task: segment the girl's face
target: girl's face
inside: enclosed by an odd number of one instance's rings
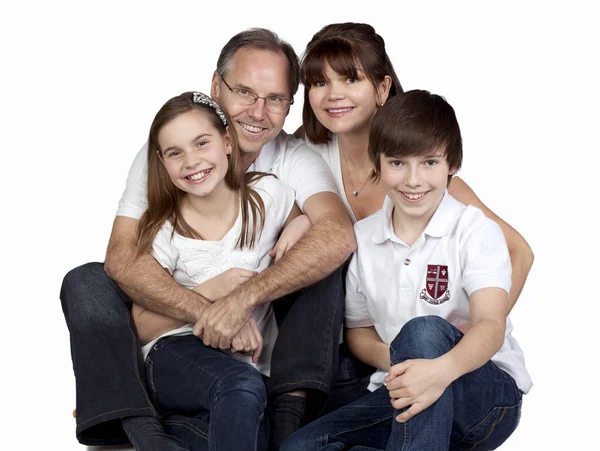
[[[389,84],[387,80],[381,83],[378,91],[366,76],[362,70],[358,70],[358,78],[354,79],[339,74],[332,69],[329,64],[325,63],[325,72],[322,80],[310,86],[309,99],[312,110],[321,124],[332,132],[338,134],[362,132],[368,132],[372,119],[378,106],[387,96],[386,84]]]
[[[229,166],[227,155],[231,154],[232,148],[228,133],[224,136],[215,128],[207,117],[209,113],[196,110],[192,110],[179,115],[164,125],[158,135],[159,155],[173,183],[177,187],[193,196],[205,197],[224,186],[224,179]]]

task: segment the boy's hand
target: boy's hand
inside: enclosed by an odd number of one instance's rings
[[[306,215],[300,215],[293,219],[283,230],[274,248],[269,252],[269,256],[275,259],[276,262],[299,241],[310,228],[312,224]]]
[[[396,417],[396,421],[405,422],[437,401],[444,391],[452,381],[449,380],[447,368],[436,359],[416,359],[402,362],[391,367],[386,379],[387,386],[393,407],[399,410],[409,406],[411,407]]]

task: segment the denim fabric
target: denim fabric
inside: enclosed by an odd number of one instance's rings
[[[280,299],[273,304],[279,327],[279,333],[272,355],[270,379],[268,385],[270,398],[293,390],[304,389],[309,390],[308,416],[313,416],[322,411],[333,386],[336,376],[339,348],[339,340],[344,314],[344,297],[342,273],[341,267],[320,282]]]
[[[131,304],[124,292],[105,274],[102,263],[90,263],[74,269],[65,276],[60,295],[63,311],[70,333],[72,362],[76,380],[77,438],[84,445],[116,445],[129,443],[119,420],[124,417],[148,415],[159,417],[145,389],[145,370],[138,341],[130,312]],[[331,391],[337,368],[339,336],[344,313],[344,300],[341,270],[337,270],[322,281],[274,303],[280,329],[273,353],[269,389],[270,396],[298,389],[309,389],[309,415],[321,411]],[[186,423],[187,415],[163,417],[167,430],[172,427],[189,430],[195,438],[197,430],[204,430],[205,422],[202,415],[190,419],[190,424]]]
[[[265,411],[267,404],[266,390],[262,376],[252,365],[234,359],[221,351],[205,346],[200,339],[194,336],[171,336],[159,340],[153,347],[146,360],[147,386],[153,400],[165,422],[165,430],[178,438],[191,450],[266,450],[268,445],[268,425]]]
[[[319,419],[296,432],[283,444],[282,451],[315,450],[377,449],[382,450],[493,450],[500,446],[517,427],[520,417],[522,394],[511,377],[490,361],[480,368],[454,381],[434,404],[404,424],[395,421],[395,416],[401,413],[391,406],[388,391],[384,386],[352,403]],[[423,358],[432,359],[446,353],[458,343],[463,335],[458,329],[439,317],[429,316],[412,319],[406,324],[391,345],[390,350],[392,365],[409,359]]]
[[[121,417],[144,415],[158,416],[145,391],[143,362],[141,358],[139,344],[130,313],[130,303],[124,293],[105,273],[102,263],[90,263],[71,270],[64,278],[60,295],[64,315],[70,334],[71,353],[76,383],[76,436],[83,445],[117,445],[130,443],[121,426]]]
[[[339,345],[339,355],[337,375],[332,392],[325,407],[323,415],[351,403],[370,393],[368,389],[371,375],[376,369],[360,361],[353,356],[348,349],[345,343]]]

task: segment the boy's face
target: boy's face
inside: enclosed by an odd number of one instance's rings
[[[446,160],[445,153],[443,149],[434,149],[424,156],[394,157],[388,157],[382,154],[380,155],[381,183],[386,193],[391,199],[395,205],[394,217],[403,223],[407,221],[416,221],[424,227],[432,216],[442,199],[446,189],[449,175],[453,173]]]

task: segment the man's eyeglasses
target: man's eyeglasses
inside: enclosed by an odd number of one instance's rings
[[[293,99],[288,99],[278,96],[270,95],[272,96],[262,97],[250,90],[245,88],[231,88],[222,76],[220,76],[221,79],[226,86],[232,93],[236,101],[240,104],[249,106],[255,104],[260,99],[264,99],[266,109],[270,112],[278,114],[284,114],[288,112],[289,108],[293,103]]]

